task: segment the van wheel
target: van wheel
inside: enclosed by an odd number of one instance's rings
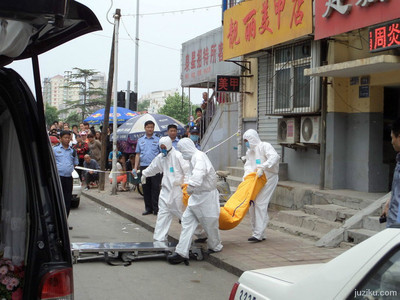
[[[71,202],[71,208],[78,208],[80,203],[80,197],[74,197]]]

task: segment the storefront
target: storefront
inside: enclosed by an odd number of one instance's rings
[[[390,142],[390,123],[400,116],[400,47],[400,25],[398,21],[400,14],[400,1],[372,1],[348,0],[344,5],[341,1],[334,5],[331,1],[315,1],[315,39],[327,43],[326,62],[322,66],[306,69],[304,73],[312,78],[325,77],[327,85],[326,134],[326,159],[324,163],[325,171],[325,187],[332,189],[351,189],[368,192],[380,192],[389,190],[394,164],[395,154]]]

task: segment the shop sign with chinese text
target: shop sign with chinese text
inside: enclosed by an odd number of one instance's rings
[[[315,38],[316,40],[336,35],[350,31],[366,27],[399,18],[400,14],[400,0],[317,0],[315,3]]]
[[[378,26],[373,27],[369,29],[369,48],[370,52],[377,52],[391,49],[400,47],[400,19],[393,21],[382,24]]]
[[[251,1],[245,1],[229,9],[224,12],[224,35],[223,39],[224,45],[224,60],[236,57],[253,52],[312,33],[312,22],[313,18],[312,11],[312,0],[253,0]]]
[[[222,27],[216,29],[195,38],[182,44],[181,73],[181,81],[183,87],[194,86],[204,83],[211,82],[215,82],[217,74],[236,75],[240,74],[240,67],[231,62],[223,62],[223,53],[224,49],[222,39]]]
[[[231,76],[221,75],[217,75],[216,90],[218,92],[239,92],[240,82],[240,76]]]

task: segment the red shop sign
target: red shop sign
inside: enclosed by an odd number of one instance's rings
[[[400,19],[393,21],[382,24],[378,26],[375,26],[369,29],[369,48],[370,52],[377,52],[395,48],[400,47]]]
[[[313,3],[315,3],[315,39],[317,40],[354,30],[378,24],[399,18],[400,14],[400,0],[318,0]]]

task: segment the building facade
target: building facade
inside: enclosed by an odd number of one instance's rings
[[[278,1],[282,6],[267,0],[254,0],[242,2],[227,9],[224,14],[224,60],[240,57],[245,61],[251,62],[252,77],[246,78],[247,93],[252,85],[252,93],[244,94],[243,109],[243,129],[256,127],[262,140],[270,142],[280,152],[282,161],[287,167],[288,180],[317,185],[330,189],[349,189],[367,192],[383,192],[389,190],[395,161],[395,154],[390,143],[390,122],[400,116],[400,45],[400,1],[383,1],[358,0],[332,1],[326,0]]]
[[[155,91],[141,96],[139,100],[139,102],[141,102],[145,100],[149,100],[150,104],[148,109],[148,113],[158,113],[159,109],[164,106],[165,102],[166,99],[170,96],[176,95],[175,94],[175,93],[179,93],[179,89],[177,88],[173,89],[161,91]]]

